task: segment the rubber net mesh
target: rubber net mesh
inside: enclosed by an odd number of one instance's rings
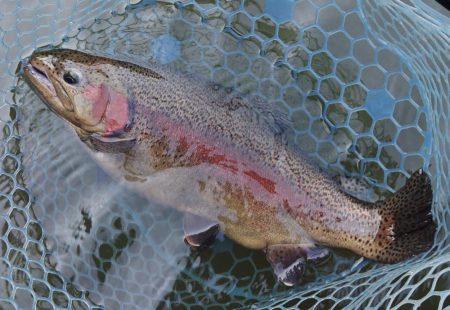
[[[4,1],[0,1],[0,160],[0,309],[112,309],[193,308],[197,305],[214,308],[292,308],[357,308],[378,307],[399,309],[449,307],[450,274],[448,238],[450,215],[448,210],[450,141],[449,136],[450,20],[420,1],[295,0],[244,0],[148,1],[47,1],[32,0]],[[383,265],[364,260],[345,250],[335,250],[327,261],[308,266],[302,285],[288,289],[278,285],[262,252],[247,250],[226,239],[218,240],[212,248],[199,252],[189,250],[182,241],[181,216],[177,211],[162,209],[115,182],[92,159],[68,126],[48,110],[15,73],[18,62],[37,48],[49,44],[113,55],[123,55],[143,61],[171,64],[181,71],[193,72],[241,92],[258,94],[286,110],[296,131],[291,139],[327,169],[342,175],[361,177],[372,189],[373,199],[382,198],[400,188],[412,172],[423,166],[432,176],[435,196],[433,210],[438,227],[434,249],[419,257],[394,265]]]

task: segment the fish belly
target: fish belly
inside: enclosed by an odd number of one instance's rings
[[[227,177],[223,174],[218,178],[216,169],[203,165],[192,167],[182,167],[166,169],[146,177],[144,182],[136,182],[135,186],[151,200],[155,202],[169,207],[173,207],[183,212],[187,212],[219,222],[226,236],[243,246],[254,249],[260,249],[272,244],[296,244],[311,243],[311,239],[295,219],[288,214],[280,205],[272,205],[262,200],[257,199],[248,187],[241,185],[238,178],[234,175]]]

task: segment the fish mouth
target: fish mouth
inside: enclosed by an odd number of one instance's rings
[[[69,101],[64,99],[70,99],[65,89],[60,84],[60,82],[49,74],[49,68],[43,63],[37,60],[31,54],[31,56],[22,60],[19,64],[17,71],[17,73],[21,73],[27,83],[31,88],[46,105],[49,109],[64,118],[67,113],[73,113],[74,106]],[[62,100],[61,97],[65,97]]]
[[[22,60],[19,64],[16,73],[17,73],[22,75],[29,86],[34,92],[49,109],[58,115],[62,112],[58,111],[58,107],[62,105],[59,99],[55,88],[44,68],[39,67],[39,65],[35,64],[31,56]]]
[[[27,83],[37,89],[40,94],[41,92],[43,96],[47,96],[51,95],[51,97],[56,97],[56,91],[50,79],[44,69],[33,63],[33,61],[29,59],[25,59],[20,62],[20,68],[23,73],[25,78],[32,83]]]

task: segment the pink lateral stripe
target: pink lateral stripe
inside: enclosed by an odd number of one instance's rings
[[[251,158],[251,155],[246,154],[229,144],[208,133],[200,133],[179,123],[160,113],[149,109],[144,112],[149,119],[149,123],[151,126],[150,130],[158,137],[164,136],[170,140],[169,144],[176,146],[174,149],[186,151],[194,161],[219,167],[216,177],[220,178],[248,189],[251,191],[255,199],[274,206],[279,205],[283,205],[296,208],[304,206],[307,198],[302,194],[298,192],[297,186],[276,173],[269,168]]]

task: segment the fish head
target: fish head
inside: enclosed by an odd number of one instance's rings
[[[86,135],[95,134],[103,136],[116,136],[121,134],[130,124],[132,120],[132,102],[121,71],[125,68],[115,65],[114,60],[95,56],[78,51],[63,49],[52,49],[54,50],[38,51],[33,53],[29,58],[22,60],[21,67],[26,81],[51,110],[74,126],[78,134],[82,133]]]

